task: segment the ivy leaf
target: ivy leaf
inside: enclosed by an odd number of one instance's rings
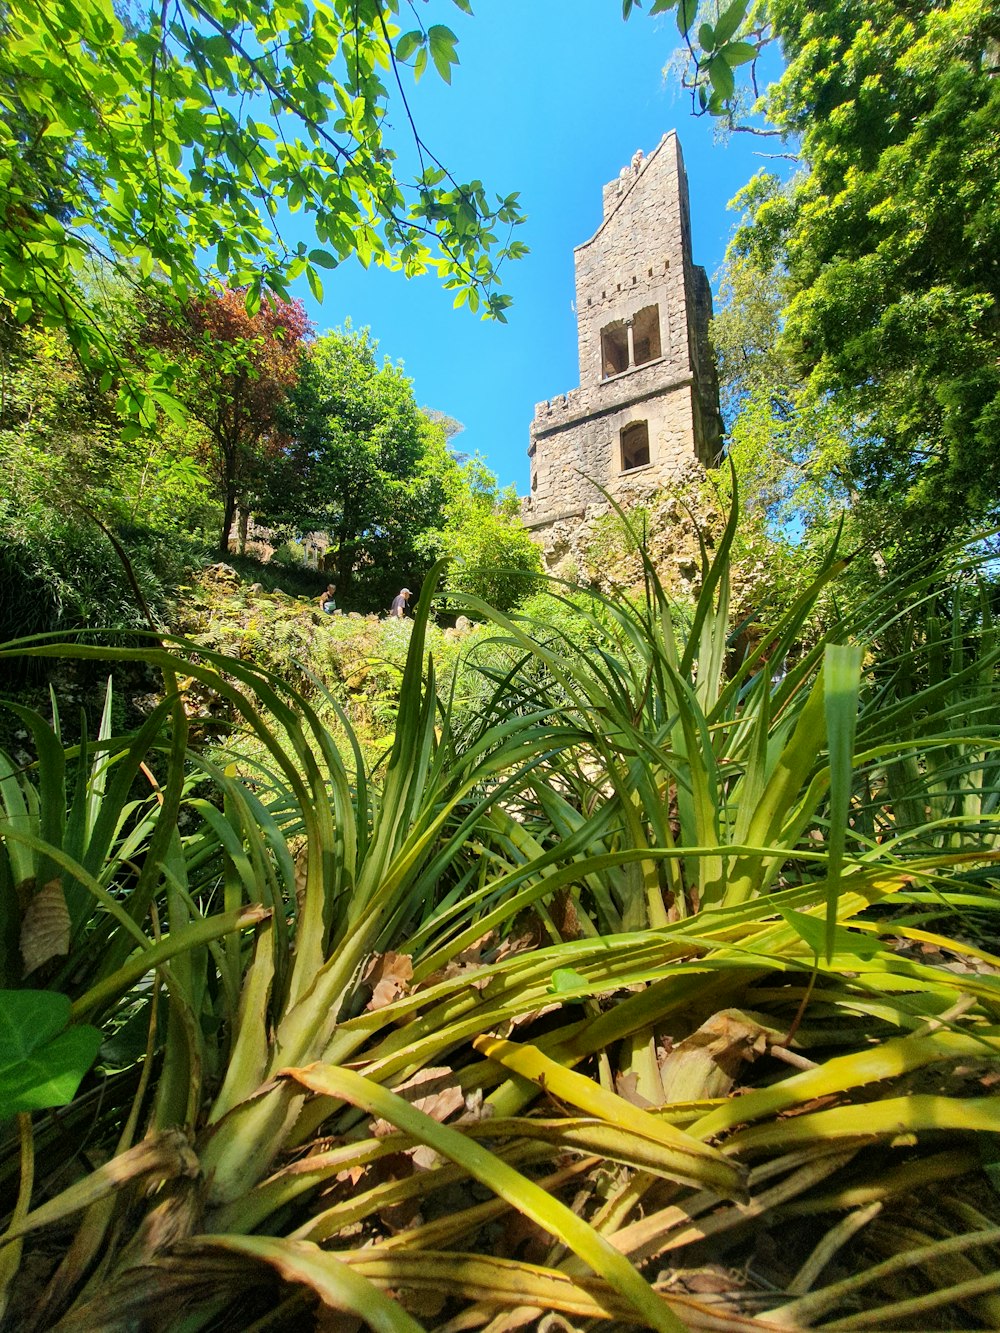
[[[459,63],[455,50],[457,39],[450,29],[442,25],[434,25],[428,30],[428,35],[431,57],[440,76],[446,83],[451,84],[451,65]]]

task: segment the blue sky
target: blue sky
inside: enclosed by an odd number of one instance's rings
[[[457,34],[459,60],[450,88],[429,70],[410,100],[422,137],[458,180],[480,179],[494,193],[519,192],[528,220],[518,231],[532,254],[505,269],[503,288],[515,298],[505,326],[486,322],[453,304],[432,275],[411,281],[379,269],[364,270],[353,259],[324,277],[324,303],[320,308],[304,286],[300,293],[319,331],[351,321],[355,327],[370,326],[383,354],[403,362],[421,405],[441,410],[465,424],[454,447],[483,455],[504,484],[526,491],[528,430],[535,403],[578,385],[572,248],[590,237],[601,220],[601,185],[615,177],[637,148],[650,152],[666,131],[677,129],[684,154],[691,196],[694,259],[714,275],[736,217],[725,208],[731,196],[763,165],[773,143],[743,134],[717,145],[709,118],[693,119],[688,101],[661,73],[678,39],[673,13],[652,19],[642,13],[623,23],[619,0],[474,0],[474,18],[436,0],[426,7],[425,23],[444,22]],[[406,119],[398,107],[391,120],[403,140]]]

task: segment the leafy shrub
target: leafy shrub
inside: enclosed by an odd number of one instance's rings
[[[460,523],[446,532],[442,550],[455,560],[447,575],[448,591],[475,597],[502,611],[513,610],[540,587],[542,570],[541,553],[528,532],[515,517],[478,506],[470,506]]]

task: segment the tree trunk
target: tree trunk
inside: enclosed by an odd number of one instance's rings
[[[346,499],[342,511],[342,516],[337,533],[337,586],[342,600],[352,582],[355,553],[354,548],[354,535],[352,521],[348,511]]]
[[[235,494],[227,490],[225,497],[223,523],[220,544],[220,552],[224,560],[230,553],[230,541],[236,510],[236,498]]]
[[[241,507],[239,512],[238,533],[238,551],[241,557],[245,555],[248,536],[248,529],[250,517],[249,510],[245,507]]]

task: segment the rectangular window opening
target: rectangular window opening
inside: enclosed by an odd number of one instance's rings
[[[602,378],[606,379],[628,369],[629,357],[627,328],[620,320],[601,331]]]
[[[658,306],[654,305],[640,310],[635,316],[633,322],[633,334],[634,364],[639,365],[658,359],[661,355],[661,345]]]
[[[621,469],[624,473],[650,464],[650,453],[647,421],[631,423],[620,431]]]

